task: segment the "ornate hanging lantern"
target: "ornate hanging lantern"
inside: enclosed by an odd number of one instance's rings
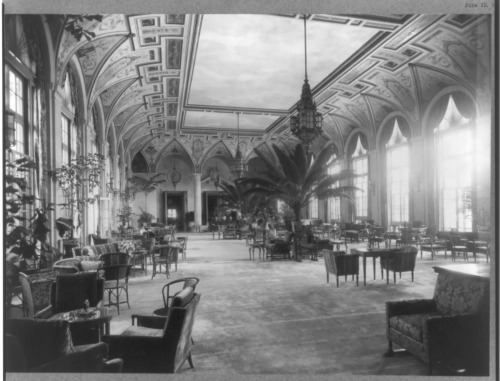
[[[309,150],[310,144],[322,131],[322,126],[323,118],[321,113],[317,112],[315,103],[313,100],[311,89],[307,77],[307,48],[306,25],[306,17],[304,14],[304,35],[305,57],[305,80],[302,89],[301,98],[297,105],[297,115],[290,118],[290,130],[304,145],[307,151]]]

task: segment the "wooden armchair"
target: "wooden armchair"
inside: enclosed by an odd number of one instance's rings
[[[133,373],[179,373],[187,360],[192,368],[194,367],[191,356],[192,341],[191,337],[195,316],[195,312],[201,296],[195,293],[193,287],[187,287],[175,296],[167,318],[159,316],[153,317],[164,324],[162,330],[133,325],[119,335],[106,335],[102,338],[109,346],[109,356],[124,359],[123,371]]]
[[[434,237],[428,236],[425,237],[422,237],[420,241],[420,246],[421,260],[424,251],[431,252],[431,259],[434,259],[434,256],[436,252],[443,251],[445,252],[445,261],[447,257],[447,242],[444,240],[439,240]]]
[[[326,271],[327,283],[329,283],[329,273],[335,274],[337,283],[337,287],[339,287],[339,276],[345,276],[345,280],[347,281],[347,275],[352,275],[352,279],[356,275],[356,285],[360,284],[359,283],[359,254],[348,254],[344,251],[340,251],[334,252],[333,251],[324,249],[325,250],[320,251],[324,258],[325,267]]]

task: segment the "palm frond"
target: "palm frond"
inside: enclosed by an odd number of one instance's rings
[[[300,162],[300,157],[292,157],[287,154],[280,148],[277,145],[273,144],[273,149],[277,156],[285,177],[286,178],[295,183],[300,183],[302,177],[304,173],[300,173],[299,166],[296,164]]]

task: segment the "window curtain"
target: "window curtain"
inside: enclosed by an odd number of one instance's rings
[[[392,135],[395,125],[396,120],[397,120],[400,130],[403,136],[407,139],[411,139],[411,129],[409,124],[406,119],[400,117],[391,118],[382,128],[383,128],[381,135],[380,143],[380,147],[385,147],[389,140]]]
[[[476,112],[474,104],[470,97],[463,93],[455,91],[440,98],[436,103],[430,112],[428,124],[433,131],[440,123],[443,119],[447,109],[449,97],[452,96],[458,110],[465,118],[470,119],[475,119],[476,115]]]
[[[351,141],[349,146],[347,150],[347,153],[348,157],[352,157],[353,154],[357,144],[358,138],[360,138],[361,143],[362,147],[366,150],[368,150],[368,141],[367,136],[360,132],[357,132]]]
[[[470,97],[465,94],[461,92],[454,92],[451,94],[459,111],[465,118],[470,119],[475,119],[476,115],[476,111],[474,103],[470,98]]]

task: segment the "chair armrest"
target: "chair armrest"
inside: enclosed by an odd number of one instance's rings
[[[103,369],[105,364],[103,360],[108,351],[107,345],[101,342],[96,344],[77,346],[74,347],[74,352],[70,352],[61,356],[50,362],[42,365],[33,370],[39,372],[73,372],[77,373],[84,372],[101,372]]]
[[[458,359],[464,363],[461,366],[467,367],[466,362],[475,356],[474,355],[481,352],[481,345],[487,345],[487,339],[481,333],[482,329],[479,316],[475,314],[463,314],[451,316],[441,316],[429,317],[425,322],[423,328],[423,338],[424,344],[428,349],[429,358],[437,361],[454,362]]]
[[[392,301],[386,301],[386,312],[387,320],[393,316],[404,315],[410,315],[415,314],[435,311],[435,301],[432,299],[413,299],[415,300]]]
[[[474,332],[480,325],[480,318],[477,314],[467,313],[457,315],[428,317],[424,325],[424,335],[441,338],[449,331],[452,336],[456,336],[461,332]]]
[[[167,320],[167,317],[148,314],[134,314],[130,317],[132,317],[132,325],[136,325],[138,326],[150,328],[163,329]]]
[[[47,319],[50,317],[55,314],[55,312],[54,308],[51,304],[39,311],[34,315],[34,318],[43,319]]]
[[[151,336],[127,335],[103,335],[102,338],[103,342],[107,344],[109,348],[109,356],[123,358],[128,354],[132,356],[143,355],[139,352],[161,352],[164,346],[163,337]]]

